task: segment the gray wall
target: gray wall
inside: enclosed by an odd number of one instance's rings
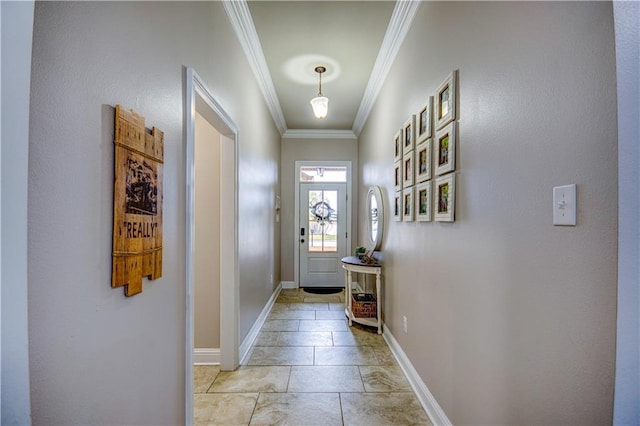
[[[194,348],[220,348],[220,222],[221,218],[220,205],[220,160],[221,154],[220,143],[220,133],[202,116],[196,113],[196,125],[194,150],[195,174],[194,197],[195,208],[194,213],[195,220],[194,299]]]
[[[612,4],[604,2],[496,2],[423,2],[359,140],[361,191],[373,183],[385,186],[388,202],[393,192],[392,137],[406,119],[416,111],[453,69],[459,69],[459,142],[456,169],[456,223],[397,223],[387,214],[385,242],[385,322],[453,424],[609,424],[612,420],[616,325],[617,149],[615,62]],[[578,186],[578,227],[552,227],[552,187],[572,183]],[[402,315],[408,316],[408,335],[402,331]],[[365,222],[358,229],[364,236]]]
[[[294,252],[298,247],[294,240],[295,212],[294,200],[295,184],[295,161],[352,161],[352,186],[351,190],[352,228],[349,232],[353,237],[357,234],[358,162],[357,139],[307,139],[283,138],[281,156],[282,178],[281,219],[281,259],[282,281],[294,281]],[[357,245],[356,238],[352,238],[352,245]]]
[[[640,163],[639,159],[640,121],[640,4],[636,2],[619,2],[613,2],[615,22],[617,65],[619,193],[624,195],[619,199],[618,248],[618,322],[614,416],[614,424],[621,425],[640,424],[640,246],[640,221],[639,217],[640,203]]]
[[[219,2],[135,2],[43,2],[36,4],[33,49],[29,159],[29,316],[32,413],[35,424],[180,424],[184,422],[185,284],[185,234],[184,81],[183,65],[193,66],[240,129],[239,190],[241,340],[274,290],[267,277],[272,273],[279,280],[278,234],[274,226],[272,195],[278,187],[279,137],[240,45]],[[110,288],[113,168],[113,108],[116,102],[143,114],[148,123],[165,131],[163,278],[145,282],[142,294],[125,299],[122,289]]]
[[[2,37],[2,83],[1,167],[2,196],[1,207],[1,280],[0,309],[1,339],[0,343],[1,379],[1,425],[22,425],[30,423],[30,394],[29,379],[27,267],[27,209],[29,94],[34,3],[30,1],[20,2],[10,2],[2,1],[0,6]]]

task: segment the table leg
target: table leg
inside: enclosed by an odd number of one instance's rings
[[[352,304],[351,300],[352,278],[351,272],[352,271],[348,270],[346,271],[347,275],[347,290],[345,296],[347,298],[349,327],[350,326],[352,326]]]
[[[376,273],[376,291],[377,299],[376,303],[377,311],[377,316],[378,334],[382,334],[381,308],[382,301],[380,296],[381,292],[381,281],[380,276],[380,272]]]

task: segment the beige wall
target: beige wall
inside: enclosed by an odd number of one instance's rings
[[[220,348],[220,336],[220,135],[214,127],[206,121],[204,117],[196,112],[196,125],[194,155],[195,159],[194,211],[195,223],[195,237],[194,278],[195,283],[194,342],[195,348]]]
[[[268,276],[279,280],[279,229],[275,225],[272,200],[279,189],[280,138],[243,52],[220,2],[41,2],[36,5],[33,44],[30,123],[28,205],[29,331],[33,424],[184,424],[185,382],[185,218],[184,65],[193,66],[239,129],[240,339],[244,338],[275,288]],[[118,103],[141,112],[149,123],[165,131],[163,215],[163,277],[154,281],[144,281],[143,293],[126,299],[121,288],[111,289],[113,166],[113,105]]]
[[[357,139],[304,139],[282,138],[281,162],[282,166],[281,187],[282,194],[281,205],[281,259],[282,281],[294,281],[294,251],[298,248],[297,239],[294,234],[295,218],[294,193],[295,189],[295,161],[352,161],[352,185],[351,192],[352,226],[350,232],[353,237],[357,232],[357,193],[358,183],[357,172],[358,168],[357,151]],[[357,239],[352,237],[352,245],[357,245]]]
[[[615,60],[612,5],[606,2],[496,2],[423,2],[359,140],[360,192],[373,183],[385,186],[388,202],[393,192],[392,137],[409,115],[414,113],[452,69],[459,69],[459,142],[456,169],[456,223],[397,223],[387,214],[385,242],[385,322],[453,424],[609,424],[612,420],[616,309],[617,158]],[[578,186],[578,227],[552,227],[552,187],[572,183]],[[402,333],[402,315],[408,316],[408,334]],[[363,236],[367,226],[360,222],[359,233]]]

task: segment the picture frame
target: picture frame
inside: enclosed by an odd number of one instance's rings
[[[414,184],[414,172],[415,174],[414,165],[414,151],[410,151],[404,155],[402,165],[402,171],[403,175],[402,186],[404,188],[408,188]]]
[[[441,128],[450,122],[456,120],[457,116],[456,100],[457,98],[456,88],[457,84],[457,70],[453,70],[447,77],[438,88],[435,97],[435,112],[436,130]]]
[[[416,147],[415,156],[415,182],[418,183],[431,179],[432,175],[432,146],[431,139],[430,139]]]
[[[455,173],[451,173],[437,178],[436,177],[434,190],[435,194],[435,209],[434,213],[435,221],[446,222],[454,222],[455,218]]]
[[[394,162],[401,161],[403,156],[403,131],[401,130],[395,134],[394,139]]]
[[[402,221],[403,216],[402,213],[403,206],[402,203],[402,191],[397,191],[396,193],[395,191],[394,204],[394,221]]]
[[[435,165],[435,175],[441,175],[455,170],[456,151],[457,141],[456,122],[452,122],[443,128],[437,131],[434,141]]]
[[[403,139],[403,155],[413,150],[415,146],[415,115],[411,115],[411,116],[403,125],[402,131]]]
[[[426,103],[419,111],[416,115],[415,124],[416,143],[416,147],[418,147],[427,140],[432,137],[432,112],[433,96],[429,96],[429,97]]]
[[[427,181],[419,184],[415,186],[416,190],[415,198],[416,214],[416,220],[420,222],[430,222],[432,219],[431,210],[432,212],[432,200],[431,181]]]
[[[403,163],[402,159],[394,163],[394,182],[395,190],[397,191],[401,191],[403,187]]]
[[[405,222],[410,222],[414,220],[414,186],[407,188],[402,191],[402,220]]]

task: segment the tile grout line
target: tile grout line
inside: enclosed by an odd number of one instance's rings
[[[362,375],[361,366],[357,366],[360,377],[362,384],[364,392],[367,393],[367,389],[365,383],[365,382]]]
[[[205,392],[205,394],[210,392],[209,391],[212,387],[215,381],[220,373],[220,370],[218,370],[218,371]]]
[[[252,420],[257,408],[259,397],[260,399],[261,392],[258,392],[258,395],[255,402],[251,415],[249,419],[249,424],[248,422],[247,426],[251,424],[251,420]]]
[[[288,394],[289,392],[289,388],[291,380],[293,366],[289,366],[289,373],[288,377],[287,386],[285,392],[285,394]]]

